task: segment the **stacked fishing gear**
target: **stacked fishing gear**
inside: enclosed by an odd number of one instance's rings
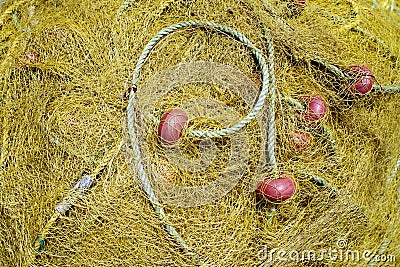
[[[171,1],[79,2],[3,1],[0,5],[2,94],[1,109],[0,199],[2,252],[0,262],[4,265],[44,266],[51,265],[82,266],[347,266],[351,264],[397,266],[399,247],[399,113],[399,17],[396,3],[349,1],[330,2],[322,1]],[[337,250],[337,258],[319,252]],[[348,251],[357,251],[360,257],[349,258]],[[278,250],[287,254],[277,258]]]

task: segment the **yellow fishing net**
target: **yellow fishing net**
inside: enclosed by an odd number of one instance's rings
[[[0,137],[0,266],[396,266],[400,264],[400,184],[399,180],[400,128],[400,1],[183,1],[4,1],[0,2]],[[212,132],[232,126],[250,113],[263,87],[263,70],[254,53],[254,48],[264,57],[268,70],[272,72],[270,42],[274,49],[273,71],[276,89],[276,99],[273,113],[269,94],[257,116],[235,133],[212,138],[196,137],[189,133],[195,131]],[[265,177],[278,177],[285,174],[291,176],[297,186],[294,196],[278,205],[256,196],[257,183]],[[187,21],[208,22],[230,28],[250,39],[252,46],[224,31],[210,26],[185,27],[167,35],[155,45],[141,67],[137,82],[132,86],[135,67],[145,46],[164,28]],[[177,108],[186,111],[189,119],[178,144],[169,147],[160,141],[158,130],[163,114]],[[358,81],[349,67],[362,65],[371,70],[375,85],[367,95],[349,93]],[[318,95],[327,105],[326,116],[316,124],[306,123],[302,118],[309,100]],[[275,138],[276,165],[271,164],[269,135]],[[130,108],[135,121],[133,139],[126,115]],[[143,182],[143,172],[147,177],[157,201],[149,195]],[[275,135],[269,129],[271,116],[275,119]],[[137,166],[138,158],[143,166],[142,172]]]

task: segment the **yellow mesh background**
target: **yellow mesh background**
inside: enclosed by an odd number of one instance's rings
[[[376,1],[374,9],[371,1],[309,1],[299,15],[288,1],[197,1],[134,1],[121,13],[116,12],[123,2],[97,1],[5,1],[0,1],[0,146],[0,266],[194,266],[198,263],[168,235],[127,162],[131,155],[126,140],[126,98],[122,97],[142,49],[157,32],[171,24],[189,20],[210,21],[232,27],[245,35],[267,56],[264,26],[270,29],[275,49],[275,72],[278,95],[276,109],[277,157],[279,170],[292,174],[298,186],[296,196],[277,207],[271,224],[268,219],[272,205],[257,199],[254,192],[254,177],[259,177],[266,128],[265,111],[242,131],[237,140],[243,136],[249,147],[248,163],[236,186],[225,195],[203,206],[185,207],[165,206],[167,218],[203,261],[212,266],[263,266],[262,253],[277,248],[288,251],[338,249],[338,240],[345,240],[349,249],[397,256],[394,262],[377,262],[375,266],[395,266],[400,265],[399,174],[388,185],[387,180],[395,165],[400,152],[400,94],[375,91],[364,97],[346,99],[340,92],[344,87],[333,74],[312,61],[319,58],[343,68],[353,65],[367,65],[372,71],[378,85],[400,85],[400,16],[398,8],[390,11],[391,1]],[[136,111],[145,117],[150,110],[157,120],[169,109],[183,104],[191,115],[202,109],[195,104],[198,98],[212,99],[232,109],[219,119],[216,106],[207,111],[217,118],[197,117],[192,120],[194,128],[210,130],[228,125],[247,113],[252,107],[244,98],[254,99],[257,93],[236,92],[221,86],[199,83],[183,85],[162,96],[155,91],[140,91],[153,75],[180,64],[200,61],[218,63],[234,68],[246,75],[258,88],[261,84],[261,73],[248,48],[223,34],[210,29],[189,29],[172,35],[158,44],[143,67],[138,85],[142,105],[148,99],[157,99],[155,107]],[[192,172],[168,160],[157,138],[157,124],[147,117],[138,131],[148,167],[153,166],[156,175],[178,185],[205,185],[217,179],[226,169],[233,138],[213,140],[218,152],[207,170]],[[299,98],[311,94],[320,94],[328,102],[328,114],[323,124],[331,129],[337,144],[337,152],[333,154],[323,127],[307,130],[313,137],[313,146],[301,151],[294,149],[290,137],[294,130],[304,129],[285,97]],[[43,251],[35,259],[32,244],[54,212],[55,207],[70,191],[83,173],[97,173],[95,184],[58,223],[50,228]],[[266,266],[366,266],[366,261],[324,260],[318,261],[285,261],[265,262]],[[180,149],[188,161],[201,158],[200,141],[184,136]],[[339,190],[339,194],[315,185],[301,170],[321,176]],[[377,253],[384,243],[388,244],[386,250]],[[400,7],[400,1],[394,1],[393,6]]]

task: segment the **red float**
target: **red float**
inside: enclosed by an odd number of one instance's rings
[[[299,101],[307,105],[306,110],[304,111],[297,110],[296,113],[299,119],[300,119],[304,122],[310,126],[317,126],[325,117],[327,113],[327,105],[326,103],[321,96],[317,95],[312,95],[314,96],[309,96],[300,98]]]
[[[326,116],[327,108],[326,102],[323,100],[321,96],[317,95],[310,97],[310,98],[307,109],[307,117],[313,121],[317,121],[321,120]]]
[[[276,179],[272,179],[266,178],[257,185],[257,189],[256,191],[257,195],[268,200],[269,201],[275,203],[280,203],[287,200],[293,196],[296,190],[296,185],[292,178],[286,174],[282,174],[280,178]]]
[[[358,66],[350,66],[347,71],[350,76],[354,77],[355,82],[349,87],[350,92],[362,95],[364,95],[370,92],[372,88],[375,78],[372,73],[372,72],[368,67],[360,65],[356,65]]]
[[[161,120],[160,124],[158,128],[158,136],[160,137],[161,141],[165,145],[172,145],[178,142],[182,135],[183,128],[185,127],[188,121],[188,116],[183,110],[179,109],[172,109],[164,114]]]
[[[312,142],[312,139],[310,133],[303,131],[299,131],[295,130],[293,133],[292,137],[292,141],[296,150],[302,150],[306,148],[311,146]]]

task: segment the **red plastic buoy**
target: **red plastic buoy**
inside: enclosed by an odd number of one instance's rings
[[[188,121],[188,116],[183,110],[179,109],[172,109],[164,114],[162,118],[160,124],[158,128],[158,135],[160,138],[162,143],[166,145],[172,145],[178,142],[182,135],[183,128],[185,127]]]
[[[325,102],[321,96],[318,95],[310,97],[307,108],[307,116],[313,121],[317,121],[321,120],[326,116],[327,108],[326,102]]]
[[[292,141],[296,150],[302,150],[306,148],[311,146],[312,142],[312,139],[310,133],[303,131],[299,131],[295,130],[293,133],[292,137]]]
[[[279,203],[285,201],[293,196],[296,190],[296,184],[290,176],[283,174],[280,178],[276,179],[272,179],[266,178],[262,181],[258,183],[256,192],[258,196],[262,197],[273,203]]]
[[[349,90],[353,93],[364,95],[370,92],[372,88],[375,78],[372,73],[372,72],[368,67],[360,65],[356,65],[358,66],[350,66],[347,71],[350,75],[354,77],[355,81],[350,87]]]
[[[300,102],[305,103],[307,106],[306,111],[298,111],[297,113],[300,119],[311,126],[316,126],[323,120],[326,115],[327,111],[327,105],[326,103],[321,96],[317,95],[312,95],[314,96],[309,96],[300,98]]]

